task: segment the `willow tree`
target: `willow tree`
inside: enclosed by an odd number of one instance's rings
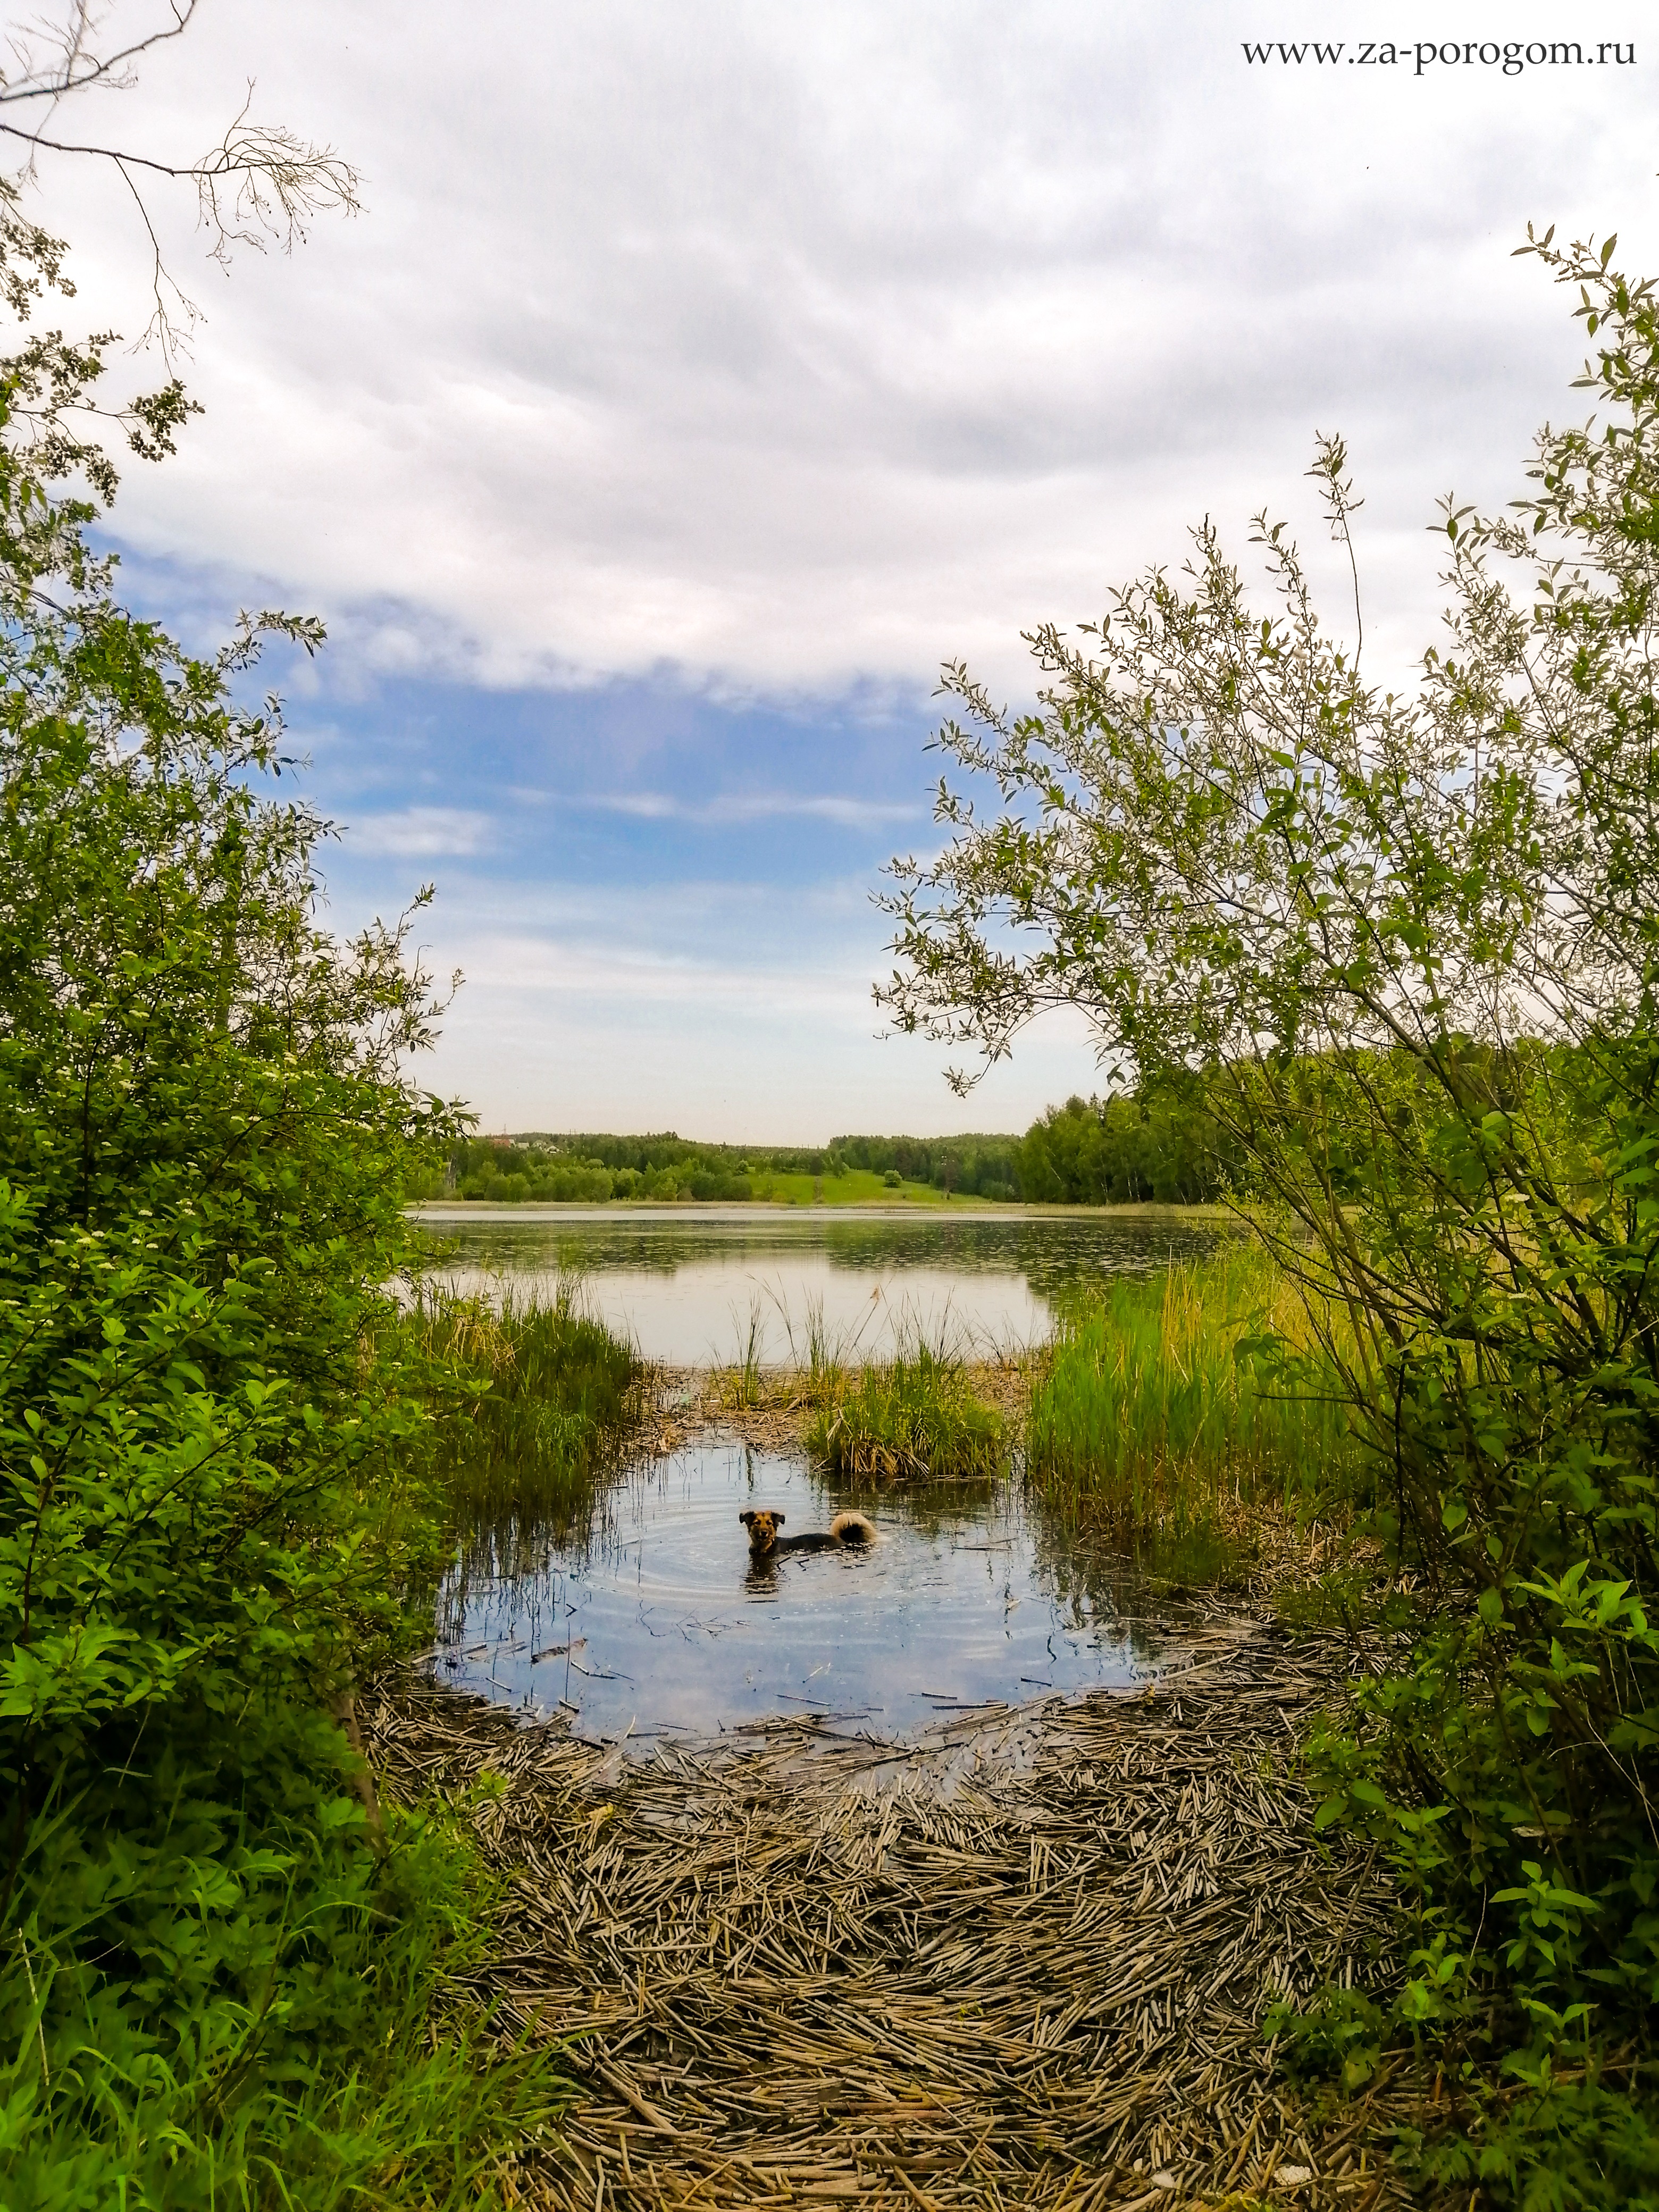
[[[1652,1626],[1659,1570],[1659,795],[1653,624],[1659,562],[1659,329],[1652,291],[1613,269],[1613,240],[1560,247],[1550,233],[1523,247],[1577,292],[1597,415],[1581,428],[1540,432],[1522,497],[1498,516],[1445,502],[1444,614],[1409,689],[1391,693],[1364,676],[1356,564],[1352,646],[1323,623],[1285,527],[1259,516],[1252,541],[1269,582],[1261,603],[1206,525],[1180,574],[1154,571],[1113,594],[1098,624],[1030,635],[1042,683],[1032,713],[1010,717],[960,665],[945,672],[959,708],[938,740],[962,775],[941,783],[936,811],[950,835],[937,860],[895,862],[897,969],[877,994],[900,1027],[975,1048],[988,1066],[1045,1007],[1081,1008],[1107,1057],[1148,1080],[1196,1071],[1241,1162],[1255,1218],[1321,1310],[1345,1316],[1327,1351],[1376,1459],[1382,1528],[1409,1575],[1411,1635],[1322,1743],[1329,1792],[1319,1816],[1368,1828],[1390,1852],[1419,1921],[1397,2021],[1451,2039],[1440,2056],[1482,2105],[1439,2165],[1566,2202],[1637,2201],[1659,2163],[1621,2069],[1645,2064],[1659,1981],[1659,1644]],[[1321,440],[1312,472],[1349,561],[1355,500],[1340,441]]]

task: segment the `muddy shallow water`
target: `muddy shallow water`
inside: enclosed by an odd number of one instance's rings
[[[1070,1548],[1012,1482],[943,1486],[860,1498],[880,1531],[874,1547],[751,1564],[739,1510],[759,1504],[784,1510],[786,1535],[824,1528],[846,1498],[802,1462],[734,1442],[701,1442],[619,1480],[596,1500],[591,1524],[524,1573],[496,1577],[487,1547],[475,1547],[445,1590],[438,1677],[540,1717],[564,1713],[579,1735],[646,1748],[663,1737],[706,1738],[754,1721],[791,1714],[900,1740],[957,1711],[1150,1680],[1172,1636],[1168,1617],[1115,1559]]]

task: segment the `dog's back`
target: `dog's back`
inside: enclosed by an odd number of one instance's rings
[[[845,1547],[860,1548],[876,1540],[877,1532],[874,1525],[863,1513],[847,1510],[834,1516],[829,1533],[813,1532],[777,1540],[777,1551],[814,1553]]]
[[[765,1509],[740,1513],[739,1518],[750,1530],[751,1553],[758,1559],[785,1553],[814,1553],[845,1547],[859,1548],[877,1540],[875,1525],[862,1512],[848,1510],[838,1512],[832,1520],[829,1532],[811,1532],[785,1538],[776,1533],[784,1516]]]

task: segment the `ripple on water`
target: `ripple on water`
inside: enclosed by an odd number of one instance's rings
[[[697,1445],[623,1479],[597,1500],[590,1526],[531,1572],[493,1579],[473,1562],[450,1579],[441,1613],[448,1632],[436,1658],[441,1679],[543,1716],[565,1710],[580,1735],[648,1745],[663,1735],[702,1738],[746,1723],[794,1713],[892,1739],[909,1736],[952,1710],[1144,1681],[1155,1670],[1163,1638],[1115,1563],[1091,1561],[1057,1540],[1012,1484],[958,1485],[859,1499],[877,1522],[881,1540],[867,1550],[787,1556],[769,1568],[751,1568],[739,1510],[757,1504],[782,1509],[787,1534],[824,1527],[848,1498],[802,1462],[733,1443]]]

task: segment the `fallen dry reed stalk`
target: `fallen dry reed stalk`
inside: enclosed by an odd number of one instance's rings
[[[394,1795],[460,1796],[488,1771],[503,1785],[472,1814],[489,1857],[511,1876],[496,1954],[477,1984],[505,2027],[568,2039],[580,2094],[557,2142],[524,2156],[507,2183],[523,2206],[649,2212],[855,2201],[874,2207],[1097,2212],[1241,2199],[1367,2211],[1402,2200],[1359,2112],[1317,2125],[1276,2073],[1259,2025],[1273,1997],[1382,1972],[1392,1917],[1386,1887],[1362,1861],[1316,1846],[1294,1765],[1297,1723],[1329,1694],[1344,1660],[1336,1644],[1288,1646],[1252,1625],[1216,1621],[1194,1633],[1186,1663],[1149,1694],[966,1711],[906,1749],[789,1721],[744,1729],[703,1754],[662,1747],[639,1762],[414,1680],[381,1692],[371,1712],[371,1755]]]

